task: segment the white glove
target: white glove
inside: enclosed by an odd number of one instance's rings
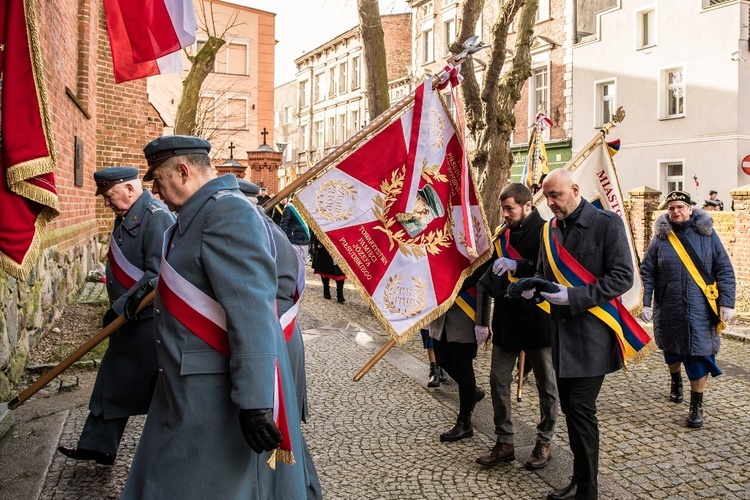
[[[490,336],[490,328],[487,326],[475,325],[475,334],[476,340],[478,345],[482,345]]]
[[[521,295],[524,299],[529,300],[533,299],[535,292],[536,294],[536,290],[537,289],[533,288],[529,290],[527,290],[522,292]]]
[[[641,314],[640,312],[639,318],[644,322],[648,323],[652,321],[653,315],[652,308],[647,306],[643,306]]]
[[[561,306],[569,305],[568,292],[568,288],[558,283],[554,283],[557,285],[559,291],[555,293],[551,293],[541,292],[539,293],[550,303],[556,305],[563,305]]]
[[[517,268],[517,263],[515,260],[503,257],[496,259],[492,266],[492,270],[495,275],[502,276],[506,272],[514,273]]]
[[[732,319],[734,312],[733,308],[722,306],[720,306],[720,317],[723,322],[728,322]]]

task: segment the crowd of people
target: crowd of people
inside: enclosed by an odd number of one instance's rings
[[[312,232],[290,198],[267,214],[260,206],[270,198],[263,188],[230,175],[215,177],[209,157],[210,142],[196,137],[163,136],[144,147],[148,169],[142,180],[153,182],[152,192],[142,187],[135,167],[112,167],[95,172],[96,193],[115,214],[108,257],[107,283],[110,305],[101,322],[106,326],[123,314],[128,321],[112,335],[91,395],[90,412],[76,447],[60,446],[59,452],[73,459],[113,465],[129,416],[148,413],[122,498],[322,498],[322,490],[301,427],[308,417],[304,348],[296,314],[308,260],[321,281],[324,299],[332,299],[331,281],[335,282],[337,303],[344,303],[345,275],[320,236]],[[558,169],[546,176],[541,186],[553,218],[546,222],[532,204],[532,193],[524,184],[510,184],[499,194],[503,223],[494,238],[494,255],[461,283],[454,305],[424,328],[422,338],[430,363],[429,387],[438,387],[450,377],[458,386],[459,406],[454,424],[438,434],[440,442],[454,442],[473,436],[472,414],[488,382],[494,418],[495,445],[474,460],[490,468],[515,459],[514,427],[511,415],[513,371],[522,358],[534,373],[540,414],[533,451],[524,466],[530,470],[542,469],[552,460],[552,442],[560,408],[564,414],[573,458],[572,478],[566,487],[547,495],[550,500],[598,498],[599,431],[596,402],[606,376],[624,367],[620,345],[611,327],[592,311],[629,291],[636,278],[623,219],[588,203],[568,170]],[[654,336],[669,371],[669,401],[683,403],[682,369],[688,377],[691,392],[686,427],[699,428],[704,424],[703,399],[708,377],[722,375],[716,361],[722,328],[733,317],[735,282],[733,267],[706,211],[695,207],[688,193],[675,191],[666,196],[667,212],[659,216],[640,268],[644,292],[640,320],[653,323]],[[479,380],[473,366],[480,345],[492,345],[489,380]],[[589,278],[568,282],[559,271],[564,264]],[[517,297],[508,292],[524,278],[536,284]]]

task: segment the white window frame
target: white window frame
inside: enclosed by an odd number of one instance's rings
[[[594,128],[600,128],[610,121],[617,107],[617,78],[608,78],[610,79],[600,80],[595,82],[595,94],[596,98],[594,124]],[[607,95],[603,94],[606,87],[609,91]]]
[[[283,124],[291,124],[293,121],[293,107],[292,105],[288,105],[283,108]]]
[[[336,96],[337,92],[337,85],[335,67],[328,68],[328,98],[332,98]]]
[[[677,65],[660,70],[660,101],[660,119],[671,119],[684,117],[686,112],[686,86],[685,65]],[[672,110],[672,103],[675,98],[678,99],[682,109],[678,109]],[[674,81],[670,82],[670,76],[679,74],[679,81]],[[681,107],[678,104],[677,108]]]
[[[348,138],[347,133],[347,127],[346,114],[342,113],[338,115],[339,144]]]
[[[313,75],[312,93],[313,103],[321,102],[324,98],[324,93],[322,87],[323,73],[318,73]]]
[[[347,93],[348,84],[347,77],[348,79],[347,62],[345,61],[339,64],[338,86],[338,90],[340,94]]]
[[[529,118],[528,123],[533,124],[538,112],[539,103],[538,96],[539,88],[537,88],[536,77],[539,72],[543,70],[546,75],[546,82],[543,88],[543,94],[545,105],[545,112],[549,114],[551,105],[550,98],[550,76],[551,68],[549,63],[532,67],[532,74],[529,80],[528,91]],[[550,140],[550,129],[548,128],[543,132],[542,139],[546,141]]]
[[[360,109],[355,109],[350,112],[351,122],[351,133],[352,135],[356,133],[360,130],[361,123],[360,122]]]
[[[539,0],[535,23],[538,23],[546,21],[550,19],[550,0]]]
[[[450,54],[449,45],[454,42],[456,38],[456,18],[445,19],[443,25],[443,46],[445,55]]]
[[[314,122],[313,127],[314,127],[313,132],[314,144],[312,145],[313,149],[317,149],[323,147],[325,138],[324,135],[324,123],[323,118]]]
[[[422,64],[426,64],[434,62],[435,58],[434,45],[434,33],[433,29],[425,29],[422,33],[421,37],[422,45]]]
[[[685,185],[686,181],[685,174],[685,163],[684,159],[672,159],[668,160],[659,160],[659,171],[660,179],[663,180],[664,192],[668,193],[675,190],[685,190]],[[681,169],[681,175],[669,175],[669,169],[672,166],[679,166]],[[674,185],[670,187],[670,183],[674,183]]]
[[[224,119],[224,124],[223,128],[226,130],[240,131],[244,131],[248,130],[249,100],[247,96],[241,95],[227,95],[225,100]],[[244,107],[245,111],[244,121],[244,125],[239,128],[230,128],[229,125],[231,118],[229,106],[230,100],[242,101],[246,102]]]
[[[641,50],[653,47],[657,44],[657,12],[656,5],[651,5],[643,8],[635,13],[636,19],[635,25],[636,29],[636,50]]]
[[[300,107],[304,107],[309,104],[308,100],[309,94],[308,90],[310,82],[306,79],[307,80],[302,80],[299,84],[300,103]]]
[[[359,89],[361,86],[361,57],[358,55],[352,57],[351,62],[352,71],[351,74],[351,90]]]
[[[337,140],[336,135],[337,131],[336,124],[336,117],[334,116],[327,117],[326,146],[331,146],[335,145]]]

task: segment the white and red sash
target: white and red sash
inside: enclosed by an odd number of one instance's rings
[[[132,287],[144,276],[145,272],[128,261],[122,253],[119,247],[114,241],[114,236],[111,236],[111,239],[108,254],[108,261],[114,277],[118,282],[128,289]]]

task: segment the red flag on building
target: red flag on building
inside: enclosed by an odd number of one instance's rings
[[[0,43],[4,49],[0,51],[0,162],[0,268],[18,279],[25,279],[39,256],[41,233],[46,224],[59,214],[58,200],[53,173],[55,158],[40,49],[39,35],[35,22],[34,0],[1,0],[0,5]]]
[[[173,73],[182,71],[182,56],[179,49],[192,45],[196,39],[197,22],[192,0],[104,0],[105,14],[112,57],[115,82],[120,83],[159,74]]]
[[[470,250],[462,203],[463,180],[462,171],[463,146],[438,92],[432,91],[428,82],[416,92],[415,103],[353,151],[348,152],[340,163],[318,178],[297,195],[297,207],[339,265],[368,300],[371,309],[397,342],[402,342],[428,322],[442,314],[452,305],[463,279],[490,257],[491,253],[486,221],[472,181],[468,177],[468,219],[475,236],[475,252]],[[413,207],[405,214],[402,207],[408,196]],[[416,162],[409,148],[418,148]]]

